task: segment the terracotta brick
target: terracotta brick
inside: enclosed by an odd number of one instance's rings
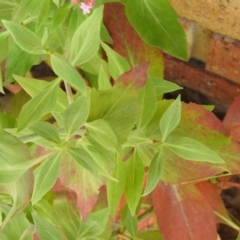
[[[202,26],[213,31],[230,37],[236,39],[240,40],[240,17],[239,19],[240,11],[240,0],[169,0],[169,1],[173,7],[180,16],[194,21],[198,23]]]
[[[240,42],[236,40],[231,39],[218,34],[214,34],[211,39],[210,44],[210,48],[208,58],[206,65],[206,69],[229,79],[237,83],[240,83]]]
[[[185,62],[176,59],[165,54],[164,59],[165,68],[164,73],[165,79],[169,80],[178,84],[183,87],[187,87],[208,97],[211,103],[222,108],[225,112],[229,106],[236,96],[240,95],[240,86],[224,78],[212,73],[207,72],[204,68],[197,67]]]

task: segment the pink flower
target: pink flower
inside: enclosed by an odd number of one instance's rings
[[[78,4],[78,0],[71,0],[72,3],[77,4]]]
[[[87,2],[88,3],[83,2],[80,4],[80,8],[83,10],[83,14],[89,14],[90,12],[90,10],[93,6],[93,2],[95,1],[91,0]]]

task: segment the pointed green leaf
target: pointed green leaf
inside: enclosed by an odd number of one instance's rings
[[[110,81],[110,77],[108,73],[107,73],[105,68],[101,65],[98,78],[98,89],[101,90],[106,90],[112,87]]]
[[[34,97],[26,104],[23,107],[21,111],[19,116],[18,131],[19,131],[33,124],[39,120],[46,114],[50,112],[54,107],[56,103],[58,91],[59,79],[57,79],[47,86]]]
[[[36,26],[36,30],[38,31],[44,23],[45,23],[49,16],[51,12],[52,6],[52,1],[50,0],[44,0],[39,4],[41,4],[38,12],[38,20]]]
[[[63,240],[63,237],[59,231],[49,222],[43,218],[34,213],[32,215],[33,219],[36,229],[37,235],[41,238],[39,239],[50,240]]]
[[[122,216],[121,217],[124,224],[129,233],[130,233],[135,240],[136,236],[138,228],[138,220],[136,215],[132,216],[127,205],[126,205],[123,210],[122,212]]]
[[[137,99],[137,93],[133,88],[129,87],[127,89],[119,88],[116,86],[107,90],[97,91],[94,89],[91,90],[91,108],[89,117],[87,122],[90,122],[101,118],[107,120],[110,125],[116,133],[119,140],[122,143],[126,141],[127,136],[132,129],[135,122],[140,109],[140,105]],[[101,102],[101,105],[98,103]]]
[[[85,124],[89,114],[90,106],[90,98],[83,95],[82,95],[79,97],[70,105],[66,109],[63,114],[63,121],[64,127],[66,131],[67,136],[65,137],[68,139]]]
[[[5,228],[1,231],[0,235],[0,239],[3,240],[24,240],[32,240],[32,236],[30,236],[31,232],[31,227],[30,223],[26,217],[25,213],[24,212],[20,212],[20,213],[14,216],[8,223]],[[10,211],[11,208],[9,206],[1,204],[1,214],[7,215]],[[6,238],[2,238],[2,235],[5,235]]]
[[[126,179],[126,172],[124,163],[122,161],[118,155],[117,162],[115,168],[115,169],[112,175],[117,181],[108,180],[107,183],[107,193],[108,205],[110,213],[114,219],[117,211],[118,205],[122,196],[125,185]]]
[[[180,94],[177,99],[173,102],[165,112],[160,120],[160,124],[159,125],[162,135],[162,142],[164,142],[170,133],[176,128],[180,121],[181,115],[181,105]]]
[[[156,93],[158,96],[167,93],[182,89],[182,87],[181,87],[176,84],[169,81],[164,80],[159,78],[153,77],[149,79],[153,80],[152,81],[156,91]]]
[[[109,214],[108,208],[104,208],[106,209],[102,209],[96,212],[90,213],[87,219],[81,226],[80,231],[80,235],[77,239],[79,240],[84,239],[91,239],[92,237],[96,237],[100,235],[104,230],[108,220]]]
[[[21,25],[10,21],[2,20],[2,21],[4,25],[10,33],[16,43],[18,44],[21,49],[29,53],[34,54],[44,54],[44,50],[43,50],[40,37],[36,34],[27,28]]]
[[[4,167],[0,168],[0,183],[5,183],[3,184],[10,183],[16,181],[26,172],[32,167],[40,163],[51,154],[47,154],[40,157],[29,160],[21,163]]]
[[[42,60],[42,55],[31,54],[23,50],[13,41],[11,41],[11,47],[9,48],[7,64],[6,75],[6,84],[8,84],[14,82],[13,74],[21,75],[25,75],[30,70],[32,66],[37,64],[41,62]]]
[[[94,10],[94,11],[78,28],[73,36],[71,45],[70,50],[70,63],[74,66],[78,66],[89,61],[90,59],[96,55],[99,49],[100,43],[100,33],[103,11],[103,6],[101,6]]]
[[[141,239],[142,240],[151,240],[155,239],[160,240],[164,240],[164,238],[161,234],[159,230],[154,230],[156,231],[146,231],[137,233],[137,237]]]
[[[162,152],[158,152],[154,157],[151,162],[149,168],[148,179],[147,183],[143,196],[145,196],[152,192],[157,185],[161,178],[161,176],[163,165]]]
[[[119,142],[115,133],[107,121],[103,119],[99,119],[92,122],[86,124],[86,126],[89,132],[91,137],[93,138],[101,145],[105,148],[109,150],[116,151],[120,151],[121,153],[121,148],[119,144]]]
[[[16,22],[20,24],[26,20],[29,16],[30,15],[37,9],[39,5],[39,1],[37,0],[23,0],[25,1],[19,0],[15,0],[16,3],[17,1],[17,7],[14,11],[14,13],[12,17],[13,22]]]
[[[69,14],[69,12],[71,9],[69,6],[69,4],[66,4],[58,8],[53,17],[52,23],[52,27],[51,29],[52,31],[56,30],[59,26],[63,24],[67,18]]]
[[[61,153],[63,152],[59,152],[47,159],[39,166],[34,170],[34,187],[32,197],[31,199],[32,205],[36,204],[53,186],[57,180],[60,169],[61,159]]]
[[[101,26],[101,40],[107,43],[112,45],[113,43],[113,41],[107,29],[106,28],[106,27],[103,23]]]
[[[179,137],[175,139],[171,139],[171,141],[166,143],[166,147],[170,149],[176,154],[181,157],[187,160],[194,161],[200,161],[214,163],[225,163],[225,162],[217,153],[198,141],[187,137]]]
[[[188,59],[187,50],[187,46],[186,37],[183,29],[180,25],[178,21],[178,17],[175,11],[167,0],[140,0],[138,1],[127,1],[126,8],[126,14],[128,18],[132,25],[145,42],[146,41],[149,45],[157,47],[174,56],[182,59],[187,60]],[[139,19],[145,19],[147,15],[147,21],[139,21]]]
[[[51,84],[45,81],[33,78],[28,78],[15,75],[14,76],[15,80],[19,83],[24,90],[32,97],[36,96],[43,88]],[[56,105],[53,110],[58,112],[59,111],[63,112],[68,105],[68,102],[67,97],[65,93],[62,89],[59,89]]]
[[[80,91],[85,95],[86,93],[86,86],[84,81],[80,74],[77,71],[70,63],[63,58],[59,56],[55,55],[51,55],[51,59],[52,67],[54,71],[58,76],[71,85],[76,88]]]
[[[10,56],[8,56],[9,52],[9,41],[8,37],[9,33],[8,32],[4,32],[1,34],[5,34],[1,36],[0,34],[0,62],[1,62],[6,58]],[[1,77],[2,79],[2,76]]]
[[[48,196],[48,194],[34,205],[34,210],[36,210],[39,216],[42,217],[54,225],[58,225],[58,223],[54,209],[52,203],[52,197],[53,193],[51,192],[50,191]],[[51,196],[51,200],[49,199]]]
[[[125,72],[126,72],[130,70],[130,67],[126,59],[113,50],[107,45],[105,43],[101,42],[101,45],[106,53],[108,58],[108,65],[110,74],[113,78],[115,80],[121,75]]]
[[[142,190],[144,178],[144,166],[141,160],[135,151],[133,155],[127,160],[126,165],[126,180],[125,191],[127,203],[132,216],[134,216],[139,202],[142,194]]]
[[[116,179],[111,176],[111,172],[113,171],[114,155],[112,152],[105,150],[105,149],[98,146],[90,145],[86,145],[88,146],[84,146],[84,150],[86,150],[90,156],[91,156],[95,163],[95,165],[99,174],[113,181],[116,181]]]
[[[15,118],[14,118],[11,116],[12,114],[11,115],[5,114],[0,111],[0,129],[3,128],[1,129],[8,128],[14,128],[16,126],[16,122]]]
[[[58,224],[61,228],[61,230],[66,238],[67,239],[75,239],[79,236],[81,223],[81,217],[79,211],[77,207],[76,199],[76,195],[70,194],[65,191],[62,191],[56,194],[55,193],[54,203],[53,201],[54,210],[58,223]]]
[[[154,114],[156,110],[157,106],[157,98],[156,94],[152,81],[149,79],[146,84],[140,91],[139,97],[141,102],[142,107],[138,122],[138,129],[147,123],[148,123]]]
[[[45,139],[49,140],[51,142],[60,143],[60,137],[58,132],[56,128],[51,124],[47,122],[38,122],[31,126],[30,129],[37,134]]]
[[[98,172],[97,174],[95,163],[91,156],[85,151],[81,149],[77,148],[67,148],[67,151],[74,160],[82,167],[88,171],[95,177],[98,179]]]

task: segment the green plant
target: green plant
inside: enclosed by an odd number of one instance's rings
[[[180,89],[180,87],[162,79],[163,71],[162,50],[178,58],[187,59],[187,46],[184,32],[178,22],[176,13],[166,0],[127,0],[115,1],[107,0],[85,1],[81,11],[78,1],[58,0],[0,0],[1,28],[0,32],[1,92],[3,87],[16,81],[22,89],[13,99],[8,109],[0,114],[0,186],[1,226],[0,239],[41,239],[45,240],[60,239],[161,239],[208,240],[218,239],[214,214],[221,220],[238,230],[238,226],[229,218],[218,194],[216,178],[238,173],[239,147],[226,131],[236,125],[226,119],[225,126],[210,112],[209,107],[182,103],[179,97],[173,101],[162,99],[164,93]],[[45,60],[57,75],[48,81],[38,80],[26,75],[32,66]],[[230,131],[235,141],[236,131]],[[146,228],[146,224],[150,224],[149,230],[140,232]],[[157,227],[153,216],[156,216],[158,223]],[[233,114],[229,111],[228,118],[232,118]]]

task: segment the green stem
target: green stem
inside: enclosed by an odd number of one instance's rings
[[[234,222],[229,219],[228,219],[222,215],[215,211],[214,210],[214,214],[224,221],[226,224],[234,229],[239,232],[240,231],[240,227],[234,223]]]

